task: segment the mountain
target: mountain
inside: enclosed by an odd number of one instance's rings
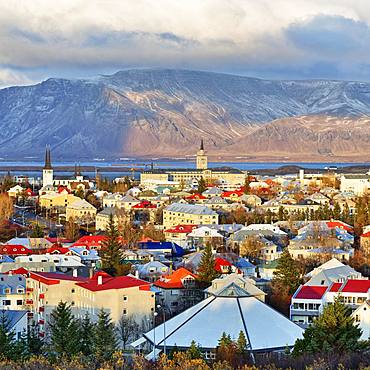
[[[208,152],[224,156],[240,156],[284,158],[292,156],[303,159],[307,156],[325,158],[344,157],[349,158],[358,154],[357,149],[369,153],[368,121],[365,117],[370,116],[370,83],[319,80],[305,81],[271,81],[232,75],[198,71],[150,69],[120,71],[110,76],[101,76],[90,79],[49,79],[33,86],[13,87],[0,90],[0,156],[18,157],[42,155],[46,144],[51,144],[54,155],[68,159],[101,157],[110,158],[121,156],[173,156],[193,154],[199,144],[200,137],[204,138]]]

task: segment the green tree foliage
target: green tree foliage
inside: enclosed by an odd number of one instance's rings
[[[207,186],[205,181],[203,177],[201,177],[198,182],[198,187],[197,192],[200,194],[204,192],[206,189],[207,191]]]
[[[239,350],[240,354],[245,355],[247,350],[247,342],[246,337],[243,331],[241,330],[239,333],[237,341],[238,352]]]
[[[115,351],[117,350],[117,339],[115,333],[115,328],[110,318],[110,314],[101,309],[99,313],[97,322],[95,328],[95,335],[94,354],[98,361],[102,361],[110,359]]]
[[[202,283],[206,285],[210,285],[213,279],[215,279],[218,275],[217,271],[215,269],[215,261],[214,256],[212,252],[212,248],[210,244],[207,244],[204,249],[202,254],[200,263],[198,269],[198,280]]]
[[[95,331],[95,325],[92,323],[88,314],[86,314],[82,320],[79,320],[79,337],[80,341],[79,344],[79,348],[80,352],[86,356],[90,356],[94,354]]]
[[[121,245],[119,241],[119,232],[112,215],[110,215],[109,223],[107,229],[106,234],[106,238],[103,242],[100,252],[102,264],[103,269],[108,273],[114,276],[120,268],[122,257],[122,250]]]
[[[2,310],[1,312],[0,310],[0,357],[2,357],[6,359],[11,359],[14,355],[15,335],[13,331],[11,331],[10,322],[6,314],[6,310]]]
[[[203,358],[203,356],[199,345],[193,340],[192,341],[188,350],[187,351],[188,354],[191,359],[199,359]]]
[[[44,237],[44,233],[43,229],[39,223],[35,223],[31,234],[30,237],[35,238],[40,238]]]
[[[44,350],[44,342],[43,338],[40,337],[39,332],[39,328],[37,324],[33,322],[28,326],[27,339],[27,351],[29,355],[39,355],[43,354]]]
[[[297,263],[291,256],[288,250],[285,248],[278,261],[277,267],[273,275],[272,285],[280,288],[284,287],[288,287],[288,293],[292,295],[295,292],[302,282],[301,272]]]
[[[62,356],[69,357],[79,353],[79,327],[78,323],[72,315],[71,308],[66,302],[60,302],[56,308],[51,312],[50,319],[50,333],[51,349],[58,357]]]
[[[333,218],[336,220],[340,220],[341,218],[341,214],[342,214],[340,206],[338,202],[336,202],[334,203],[333,212]]]
[[[297,356],[306,353],[311,354],[326,353],[324,354],[333,353],[342,354],[347,352],[351,352],[359,350],[361,345],[359,339],[361,336],[361,331],[358,327],[354,325],[354,319],[349,308],[341,302],[339,297],[330,305],[326,305],[321,316],[316,319],[311,326],[307,328],[303,335],[303,339],[298,339],[294,345],[293,355]]]

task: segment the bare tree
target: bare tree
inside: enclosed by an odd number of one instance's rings
[[[259,257],[262,250],[264,246],[264,243],[260,240],[258,236],[252,235],[247,237],[246,237],[242,243],[241,242],[239,253],[242,256],[246,256],[250,257],[255,258]]]
[[[139,326],[137,322],[135,320],[133,316],[122,315],[118,323],[116,328],[118,336],[122,343],[124,351],[126,349],[126,345],[137,338],[139,330]]]

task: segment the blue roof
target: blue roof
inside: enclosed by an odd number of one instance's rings
[[[15,325],[21,320],[24,315],[27,315],[28,311],[24,310],[5,310],[1,311],[3,312],[8,320],[9,320],[10,330],[12,330]]]
[[[241,269],[246,268],[255,268],[255,265],[254,265],[250,262],[244,258],[241,258],[235,263],[236,267],[237,267]]]
[[[155,250],[163,250],[163,249],[167,250],[175,257],[179,257],[183,256],[185,252],[184,249],[177,244],[172,242],[140,242],[139,245],[140,249]]]
[[[12,262],[11,263],[15,261],[10,257],[6,255],[0,255],[0,263],[8,262]]]

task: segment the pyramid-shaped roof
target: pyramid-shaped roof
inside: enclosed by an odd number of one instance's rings
[[[302,337],[303,329],[255,297],[245,296],[212,296],[165,322],[165,341],[167,347],[188,348],[193,340],[203,348],[212,349],[218,347],[218,341],[224,331],[236,340],[241,330],[244,332],[248,342],[248,346],[251,351],[267,351],[284,349],[288,346],[293,346],[296,340]],[[164,332],[163,323],[155,328],[155,345],[160,348],[164,346]],[[148,342],[154,343],[154,328],[143,335]]]

